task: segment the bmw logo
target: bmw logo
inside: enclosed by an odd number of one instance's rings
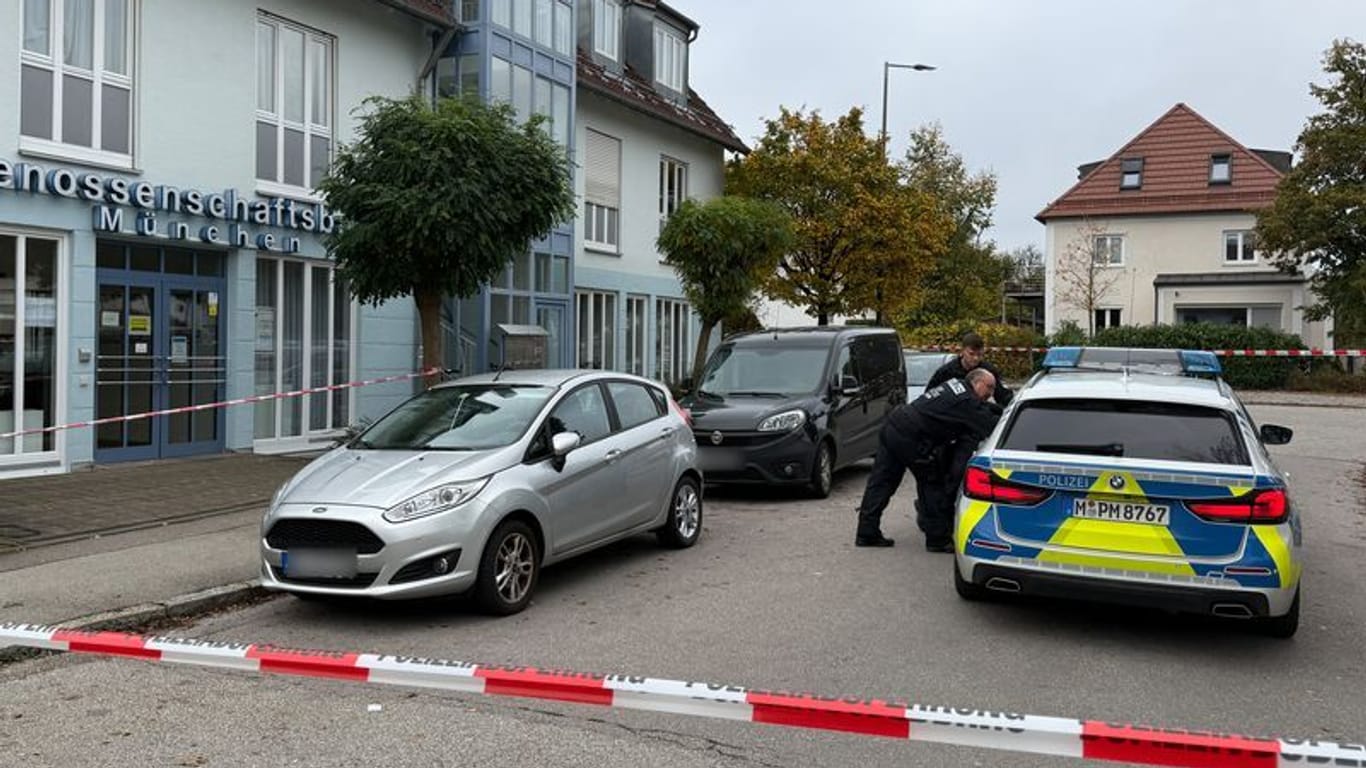
[[[312,509],[311,512],[315,514],[322,514],[327,511],[327,507],[321,506]]]
[[[724,438],[723,433],[719,431],[713,431],[710,435],[710,440],[712,444],[716,445],[720,445],[723,441]]]
[[[1109,480],[1110,487],[1115,490],[1121,490],[1125,487],[1126,483],[1125,479],[1121,476],[1117,475],[1112,475]]]

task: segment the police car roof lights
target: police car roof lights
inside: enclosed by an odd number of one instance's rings
[[[1209,351],[1189,350],[1101,347],[1054,347],[1047,352],[1042,366],[1046,371],[1089,370],[1164,373],[1171,374],[1217,376],[1222,375],[1222,367],[1216,355]]]

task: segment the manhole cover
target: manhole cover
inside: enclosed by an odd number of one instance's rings
[[[21,541],[35,538],[41,535],[41,532],[27,527],[15,525],[0,525],[0,539],[8,539]]]

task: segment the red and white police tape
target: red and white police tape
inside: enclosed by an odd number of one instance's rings
[[[1239,349],[1207,350],[1218,356],[1229,357],[1366,357],[1366,349],[1330,349],[1311,348],[1307,349]],[[1049,347],[1028,347],[992,346],[988,349],[992,352],[1037,353],[1047,353]],[[949,346],[926,346],[918,348],[924,351],[957,352],[960,348]]]
[[[104,424],[134,421],[159,416],[200,411],[300,396],[313,393],[333,391],[437,375],[443,369],[433,368],[424,371],[345,383],[228,400],[91,420],[46,427],[32,428],[0,434],[0,440],[29,435],[72,429],[98,426]]]
[[[1366,745],[1250,736],[913,704],[905,701],[841,697],[622,675],[602,675],[559,669],[484,664],[432,658],[294,648],[223,641],[69,629],[5,621],[0,624],[0,645],[8,643],[35,648],[256,672],[437,689],[470,694],[519,697],[777,725],[1009,751],[1152,765],[1200,768],[1243,768],[1303,765],[1366,768]]]

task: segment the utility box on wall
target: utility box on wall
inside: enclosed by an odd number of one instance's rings
[[[500,367],[509,370],[520,370],[545,368],[548,360],[548,347],[549,333],[543,327],[532,325],[497,324],[496,328],[501,342],[502,356]]]

